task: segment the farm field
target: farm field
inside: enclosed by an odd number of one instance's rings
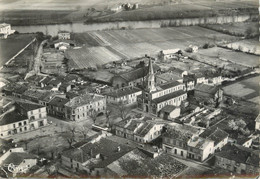
[[[214,47],[212,48],[199,50],[197,54],[205,60],[207,59],[212,61],[209,61],[214,65],[222,63],[220,62],[222,61],[223,65],[226,63],[227,63],[226,60],[241,65],[249,67],[254,67],[259,65],[259,56],[247,54],[242,52],[238,52],[227,49],[222,48],[218,47]],[[219,60],[218,57],[221,59],[223,60],[221,60]]]
[[[34,37],[34,35],[30,34],[16,34],[10,36],[6,39],[0,39],[0,67],[4,65],[7,61],[15,55],[29,43]],[[6,47],[10,47],[11,48],[6,48]]]
[[[157,56],[158,52],[162,50],[179,48],[183,50],[190,45],[203,46],[206,42],[213,43],[220,43],[228,41],[238,40],[239,38],[220,33],[198,26],[191,26],[189,27],[177,27],[154,29],[146,29],[124,30],[95,31],[84,33],[76,33],[71,35],[78,45],[83,45],[84,47],[80,49],[68,50],[66,53],[75,68],[83,68],[94,67],[97,65],[102,65],[109,62],[124,59],[130,59],[142,57],[146,54],[153,57]]]
[[[258,55],[260,55],[260,50],[259,41],[256,39],[246,39],[248,40],[243,40],[227,44],[226,46],[225,44],[225,47],[236,50],[240,50],[244,52],[252,53]]]
[[[224,87],[224,92],[225,94],[234,96],[243,98],[252,102],[259,103],[260,101],[260,89],[259,84],[260,80],[260,76],[255,76],[257,77],[254,77],[240,81],[230,85]]]
[[[104,64],[110,62],[120,60],[120,57],[108,50],[107,48],[103,47],[91,47],[89,48],[83,47],[79,49],[71,49],[66,51],[65,56],[67,59],[73,61],[74,63],[73,62],[74,65],[69,68],[80,69],[82,69],[90,67],[91,68],[96,68],[96,67]]]

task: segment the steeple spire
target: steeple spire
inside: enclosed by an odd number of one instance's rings
[[[146,87],[147,91],[151,92],[156,90],[155,85],[155,77],[153,69],[152,61],[153,60],[149,59],[149,71],[147,77],[147,83]]]

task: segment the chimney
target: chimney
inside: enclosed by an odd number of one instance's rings
[[[117,147],[117,152],[120,152],[121,150],[120,146]]]

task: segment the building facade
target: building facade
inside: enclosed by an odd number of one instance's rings
[[[7,113],[3,116],[2,117],[0,127],[0,132],[1,137],[6,137],[8,136],[33,130],[46,126],[48,124],[47,120],[47,116],[46,107],[38,105],[39,104],[25,103],[18,103],[20,104],[16,104],[16,106],[15,110]]]
[[[6,39],[8,36],[9,35],[14,33],[16,31],[11,29],[11,25],[9,24],[3,23],[1,24],[0,25],[0,37]]]
[[[104,93],[104,94],[106,97],[108,103],[117,104],[121,103],[124,104],[128,105],[129,104],[133,104],[137,103],[137,96],[141,94],[142,92],[139,88],[133,87],[124,87],[126,88],[122,88],[114,90],[113,91]]]
[[[85,95],[77,96],[73,98],[65,104],[65,117],[73,121],[78,121],[88,119],[93,115],[98,115],[105,114],[106,110],[106,99],[104,96],[95,94],[87,94]]]

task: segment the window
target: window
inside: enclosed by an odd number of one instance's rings
[[[18,129],[21,131],[19,132],[22,132],[22,128]]]
[[[24,125],[28,124],[26,123],[28,122],[24,121]]]
[[[181,151],[181,156],[183,156],[183,151]]]
[[[41,108],[37,110],[39,111],[40,112],[41,112]]]
[[[22,126],[22,124],[23,123],[19,122],[19,126]]]
[[[17,125],[13,124],[13,128],[17,127],[15,126]]]
[[[177,149],[174,149],[174,154],[177,154]]]
[[[27,127],[24,127],[24,131],[27,131]]]

